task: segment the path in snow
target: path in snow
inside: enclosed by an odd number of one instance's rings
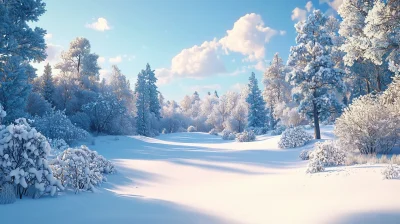
[[[331,168],[325,172],[312,175],[305,175],[306,162],[298,160],[299,152],[305,148],[310,148],[313,144],[300,148],[284,150],[276,148],[279,137],[262,136],[257,138],[257,142],[241,143],[223,141],[219,137],[201,133],[180,133],[163,135],[155,139],[135,136],[123,137],[104,136],[96,138],[96,144],[90,147],[114,162],[120,173],[108,176],[108,180],[97,193],[86,193],[61,195],[57,198],[50,198],[18,200],[15,204],[0,207],[0,223],[22,223],[26,222],[55,223],[213,223],[377,223],[400,223],[400,181],[392,180],[383,180],[381,175],[382,165]],[[323,137],[332,138],[332,127],[323,127]]]

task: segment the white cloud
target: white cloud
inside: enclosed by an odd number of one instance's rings
[[[227,35],[219,41],[225,50],[241,53],[246,56],[247,56],[250,61],[263,59],[265,55],[265,44],[269,42],[270,39],[278,33],[277,31],[269,27],[265,27],[264,23],[260,15],[253,13],[244,16],[238,19],[231,30],[227,30]]]
[[[233,85],[229,88],[230,91],[239,92],[243,90],[245,87],[246,89],[246,84],[241,83],[237,83]]]
[[[303,9],[301,9],[297,7],[292,11],[291,19],[294,21],[296,20],[299,21],[303,21],[305,20],[307,15],[307,11]]]
[[[109,30],[111,29],[109,25],[108,26],[108,21],[104,18],[101,17],[97,19],[98,20],[90,24],[86,24],[86,27],[92,29],[99,31],[104,31]]]
[[[47,40],[51,39],[53,35],[51,33],[47,33],[44,37],[45,40]]]
[[[320,4],[326,3],[327,4],[336,11],[337,11],[343,2],[343,0],[320,0],[320,2],[319,0]]]
[[[259,71],[264,71],[266,69],[266,65],[265,61],[259,61],[255,66],[254,64],[254,68]]]
[[[162,69],[155,69],[155,74],[158,80],[157,79],[157,84],[159,85],[163,85],[169,83],[171,81],[172,81],[174,75],[170,69],[164,68],[160,68]]]
[[[137,57],[134,55],[130,55],[124,54],[123,57],[124,58],[128,60],[129,61],[131,61],[135,59]]]
[[[45,61],[52,64],[53,63],[55,63],[59,61],[61,53],[63,49],[64,48],[60,45],[57,45],[49,43],[48,42],[46,50],[47,56],[47,57]]]
[[[313,5],[311,1],[308,1],[305,7],[307,11],[307,12],[311,12],[313,8]]]
[[[122,62],[122,57],[120,56],[115,56],[117,57],[109,58],[109,62],[112,63],[118,63]]]
[[[196,45],[190,48],[182,50],[181,52],[172,59],[171,67],[171,71],[175,74],[179,76],[186,77],[191,77],[200,78],[206,76],[214,75],[218,73],[222,73],[226,71],[223,61],[219,59],[217,52],[219,45],[219,43],[215,40],[209,42],[207,41],[199,46]]]
[[[106,59],[103,57],[99,57],[97,60],[98,63],[100,64],[104,63]]]
[[[287,32],[285,30],[281,30],[280,32],[279,30],[279,34],[282,36],[286,35]]]

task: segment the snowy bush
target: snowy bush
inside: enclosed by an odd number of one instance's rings
[[[223,130],[222,133],[222,139],[225,140],[235,140],[236,136],[235,134],[228,130]]]
[[[302,150],[299,156],[302,160],[309,160],[311,151],[309,150]]]
[[[400,176],[400,168],[397,166],[393,166],[395,165],[391,164],[385,168],[382,173],[385,179],[398,179]]]
[[[322,162],[323,166],[331,166],[344,165],[346,156],[345,152],[338,147],[336,146],[335,142],[331,141],[327,141],[323,142],[319,142],[315,144],[315,149],[311,152],[310,157],[311,160],[318,160]]]
[[[0,204],[11,204],[15,202],[16,200],[15,189],[14,185],[9,183],[4,183],[6,184],[0,185]]]
[[[68,148],[69,148],[69,145],[62,139],[48,139],[49,145],[50,143],[51,150],[51,154],[53,155],[57,155],[59,154]]]
[[[69,117],[71,121],[76,127],[81,128],[87,131],[90,131],[90,127],[91,123],[90,117],[85,113],[81,112],[77,112],[77,113]]]
[[[321,161],[316,159],[317,160],[311,159],[308,164],[308,166],[306,172],[307,173],[315,173],[324,171],[325,169]]]
[[[236,136],[236,141],[241,142],[250,142],[255,141],[256,137],[255,133],[251,130],[247,131],[245,131],[241,133],[238,133]]]
[[[335,134],[338,138],[341,147],[350,150],[358,150],[363,154],[386,153],[390,152],[395,145],[399,137],[398,134],[400,130],[400,114],[396,110],[396,105],[382,103],[378,97],[367,95],[356,99],[349,107],[345,109],[341,117],[337,119],[335,127]]]
[[[197,129],[193,126],[189,126],[187,129],[187,132],[196,132]]]
[[[85,139],[89,137],[89,133],[84,130],[73,125],[63,111],[54,111],[47,113],[41,117],[36,117],[33,124],[37,130],[47,137],[51,139],[63,139],[69,144],[75,141]]]
[[[214,128],[210,130],[209,133],[211,135],[218,135],[218,131],[217,133],[216,128],[215,130]]]
[[[85,146],[81,146],[80,148],[70,148],[66,150],[62,153],[55,159],[51,162],[51,167],[55,175],[67,189],[71,189],[75,191],[75,193],[88,190],[93,191],[95,186],[96,186],[107,180],[102,174],[107,174],[114,173],[115,169],[112,163],[104,158],[103,156],[99,155],[94,151],[92,151]]]
[[[279,148],[291,148],[303,146],[308,142],[314,138],[300,127],[294,127],[292,128],[286,129],[282,134],[282,135],[278,144]]]
[[[5,116],[6,116],[6,112],[1,104],[0,105],[0,127],[2,125],[2,121]]]
[[[26,119],[21,118],[18,119],[12,124],[0,130],[0,162],[1,166],[0,173],[0,185],[7,183],[12,183],[16,186],[19,197],[25,196],[30,188],[33,192],[35,197],[38,197],[43,194],[48,193],[54,196],[58,189],[63,190],[63,188],[60,182],[54,178],[52,171],[48,164],[47,157],[50,151],[50,146],[46,138],[40,133],[30,126]]]
[[[277,129],[272,130],[271,133],[272,136],[280,135],[285,131],[286,127],[281,125],[280,125],[275,128]]]

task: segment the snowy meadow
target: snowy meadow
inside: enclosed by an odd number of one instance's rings
[[[327,1],[331,7],[340,2],[334,14],[316,9],[310,0],[303,9],[293,9],[292,21],[302,16],[294,26],[296,33],[295,43],[288,50],[287,60],[276,52],[267,66],[247,66],[255,70],[262,70],[262,79],[253,71],[246,73],[248,80],[235,88],[225,91],[210,90],[203,94],[200,86],[177,101],[165,98],[159,87],[173,77],[201,78],[189,73],[203,65],[201,61],[212,52],[213,58],[220,51],[241,53],[247,57],[242,62],[264,59],[264,46],[268,41],[269,27],[265,27],[260,15],[253,13],[240,17],[226,36],[183,51],[173,59],[172,69],[153,69],[148,62],[133,79],[125,75],[117,64],[129,56],[110,58],[111,68],[106,75],[102,64],[106,59],[93,52],[89,38],[75,37],[64,50],[57,52],[56,62],[50,64],[52,44],[45,42],[52,36],[43,28],[34,26],[46,12],[46,3],[41,0],[0,0],[0,223],[105,223],[255,223],[305,223],[310,224],[399,223],[400,217],[400,26],[400,3],[396,0],[357,0]],[[102,32],[111,29],[103,17],[84,27]],[[250,37],[266,35],[260,51],[253,51],[256,44]],[[41,75],[35,67],[41,62],[46,62]],[[199,56],[192,57],[188,55],[200,49]],[[178,68],[179,63],[185,64],[184,68]],[[253,35],[244,32],[260,32]]]

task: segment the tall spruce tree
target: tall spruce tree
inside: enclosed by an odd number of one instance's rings
[[[308,119],[312,120],[314,125],[315,139],[321,139],[319,124],[320,120],[328,118],[333,111],[341,111],[341,106],[335,95],[336,92],[343,90],[344,86],[342,79],[344,72],[340,69],[335,68],[331,56],[331,51],[333,44],[331,36],[327,31],[325,26],[328,19],[320,10],[315,10],[309,15],[307,19],[296,24],[295,27],[298,34],[296,39],[297,45],[291,48],[289,57],[288,64],[294,68],[289,78],[292,84],[300,90],[300,91],[293,96],[300,102],[299,109],[302,113],[306,114]]]
[[[52,75],[52,71],[51,67],[48,62],[48,64],[45,66],[44,71],[42,78],[42,95],[44,99],[51,103],[52,103],[53,94],[55,89],[55,88]]]
[[[154,70],[153,71],[148,63],[143,73],[145,74],[146,84],[149,94],[149,104],[150,112],[153,113],[158,120],[161,119],[161,112],[160,114],[161,107],[158,98],[159,93],[157,85],[156,86],[157,79],[155,75]]]
[[[252,72],[251,77],[250,75],[248,87],[249,89],[249,93],[246,99],[246,103],[247,102],[249,106],[248,117],[248,126],[251,127],[263,127],[265,126],[266,118],[265,102],[261,94],[261,92],[258,86],[258,82],[255,76],[254,72]]]
[[[149,120],[150,108],[150,97],[149,92],[147,86],[146,75],[143,71],[138,74],[138,76],[137,81],[135,86],[136,104],[137,111],[136,122],[136,128],[137,132],[139,135],[148,136],[150,133],[150,124]]]

